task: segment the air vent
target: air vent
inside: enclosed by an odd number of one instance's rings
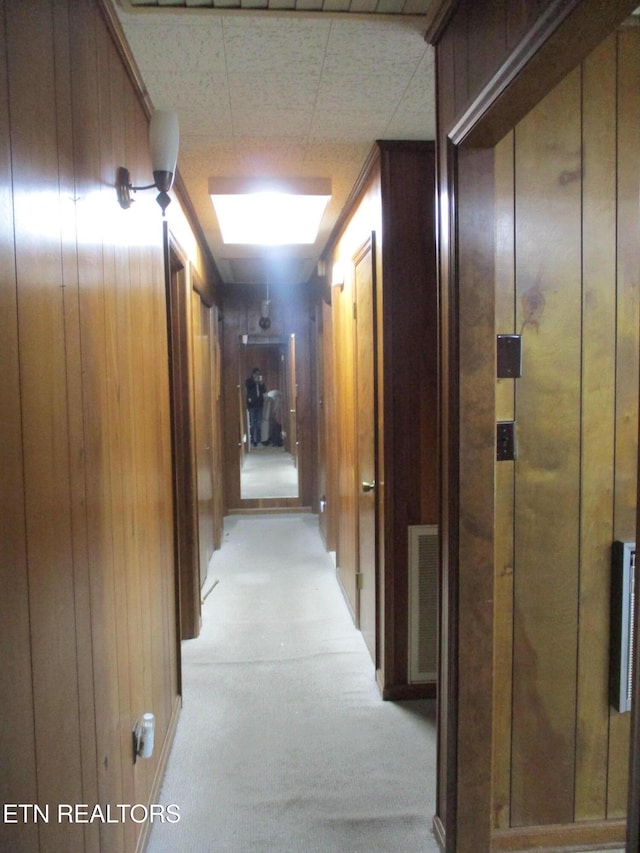
[[[631,711],[633,665],[633,642],[635,599],[634,579],[636,552],[636,542],[617,541],[613,543],[612,560],[611,611],[610,674],[610,701],[613,707],[620,712]]]
[[[437,674],[437,655],[438,633],[437,615],[438,595],[438,525],[413,525],[408,527],[409,535],[409,671],[409,682],[414,683],[436,682]]]

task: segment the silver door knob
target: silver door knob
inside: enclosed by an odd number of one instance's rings
[[[362,491],[366,493],[373,491],[375,488],[375,481],[369,482],[363,481],[362,484]]]

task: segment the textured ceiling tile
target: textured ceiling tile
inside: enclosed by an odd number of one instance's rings
[[[241,109],[253,112],[257,111],[266,112],[276,109],[285,109],[304,110],[310,114],[317,89],[317,82],[313,80],[301,79],[295,76],[274,75],[269,73],[249,82],[243,77],[234,75],[230,80],[230,93],[231,103],[234,110]]]
[[[430,47],[411,81],[390,122],[385,132],[385,138],[401,138],[397,135],[401,133],[403,138],[435,139],[436,125],[435,102],[434,64],[433,49]]]
[[[242,16],[224,19],[224,36],[227,58],[227,66],[229,74],[244,74],[250,79],[262,75],[266,70],[275,73],[285,73],[302,77],[318,75],[321,71],[330,23],[322,19],[311,20],[304,18],[266,16],[253,18],[252,26],[247,26]]]
[[[377,13],[384,14],[398,14],[402,13],[405,1],[406,0],[378,0],[376,10]]]
[[[306,110],[271,109],[263,115],[258,115],[244,110],[238,114],[234,114],[232,120],[235,133],[246,136],[256,137],[277,135],[286,136],[297,136],[304,135],[308,132],[310,121],[310,113]]]
[[[335,60],[336,67],[352,66],[361,67],[377,67],[381,64],[388,67],[405,68],[419,62],[425,47],[422,29],[419,24],[399,17],[387,18],[379,17],[354,20],[347,14],[344,20],[333,26],[327,45],[327,61]]]
[[[352,0],[349,11],[355,13],[371,13],[376,12],[377,0]]]
[[[424,15],[428,13],[434,5],[434,0],[405,0],[405,3],[403,11],[405,15]]]
[[[343,140],[353,143],[371,143],[382,135],[388,123],[384,118],[377,115],[374,111],[370,113],[360,112],[354,115],[351,111],[335,112],[332,117],[332,123],[330,127],[324,117],[315,116],[311,128],[310,137],[327,138],[333,141]],[[333,127],[333,137],[331,134]]]
[[[348,142],[344,141],[336,142],[332,140],[317,138],[305,145],[304,158],[305,163],[332,164],[338,164],[342,165],[356,163],[361,163],[368,153],[371,146],[370,142]]]
[[[212,13],[205,9],[127,12],[115,6],[154,105],[176,108],[180,118],[181,142],[178,167],[206,238],[225,278],[231,275],[229,263],[220,260],[225,254],[216,217],[208,195],[208,176],[286,176],[331,177],[333,193],[315,247],[306,247],[305,279],[325,244],[376,138],[427,138],[434,124],[432,49],[424,43],[418,19],[391,14],[385,16],[315,15],[238,11]],[[264,274],[264,260],[253,248],[235,247],[225,257],[252,258]],[[324,0],[323,8],[343,9],[348,0]],[[404,10],[428,0],[404,0]],[[209,0],[210,4],[233,3],[236,7],[242,0]],[[388,9],[400,0],[377,0]],[[271,4],[292,4],[295,0],[266,0]]]

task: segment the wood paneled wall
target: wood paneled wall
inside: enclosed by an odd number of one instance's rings
[[[264,286],[242,285],[226,286],[222,292],[222,361],[225,499],[227,511],[310,508],[318,511],[317,486],[317,412],[315,405],[317,399],[315,358],[316,337],[315,290],[313,286],[288,285],[284,283],[270,285],[270,328],[264,331],[260,327],[261,304],[266,294]],[[240,499],[241,422],[240,407],[244,405],[245,395],[241,336],[248,335],[251,339],[278,342],[287,340],[295,334],[297,398],[296,410],[299,492],[299,498],[287,498],[255,500]]]
[[[555,89],[496,148],[497,241],[496,332],[523,334],[523,378],[498,382],[496,419],[517,419],[518,459],[497,465],[496,562],[495,658],[502,664],[495,688],[496,715],[502,721],[495,731],[494,815],[496,827],[622,818],[626,813],[629,718],[608,707],[609,597],[612,541],[635,538],[640,272],[638,197],[640,188],[640,28],[613,35]]]
[[[428,40],[437,43],[440,74],[438,117],[440,132],[445,132],[456,145],[465,142],[483,146],[494,144],[602,39],[602,32],[608,32],[634,9],[633,0],[590,0],[584,3],[572,0],[521,0],[516,3],[503,0],[442,0],[441,6],[453,8],[436,18],[427,34]]]
[[[344,286],[332,288],[330,317],[325,313],[325,331],[330,320],[330,335],[326,334],[324,384],[323,398],[332,419],[326,428],[327,436],[333,436],[333,456],[326,455],[328,529],[335,531],[338,576],[355,619],[359,618],[356,579],[358,571],[358,497],[360,486],[357,453],[357,376],[355,346],[356,336],[354,258],[374,232],[375,253],[376,311],[375,338],[369,345],[375,354],[377,400],[367,428],[375,432],[377,440],[376,486],[378,573],[377,596],[378,623],[377,676],[384,698],[406,698],[424,693],[424,686],[408,684],[408,525],[438,523],[437,382],[437,294],[435,256],[435,145],[428,142],[377,142],[364,169],[341,227],[327,249],[327,268],[339,261],[345,274]]]
[[[1,415],[0,624],[2,654],[0,752],[2,803],[49,805],[49,822],[26,819],[0,824],[0,849],[14,851],[135,851],[143,842],[149,824],[127,821],[78,823],[56,821],[57,804],[146,804],[156,796],[179,707],[166,307],[161,216],[152,194],[139,194],[130,211],[119,209],[113,182],[118,165],[128,166],[134,183],[148,183],[147,118],[98,3],[91,0],[0,1],[0,170]],[[155,756],[133,763],[131,730],[146,710],[156,714]]]
[[[521,3],[521,39],[510,50],[505,38],[507,19],[516,6],[495,0],[466,2],[455,3],[452,15],[435,38],[438,87],[439,194],[442,474],[442,649],[439,682],[439,793],[435,828],[448,852],[604,843],[612,838],[611,823],[598,824],[584,820],[526,830],[515,828],[491,831],[502,818],[494,813],[492,782],[510,772],[510,753],[486,746],[509,730],[511,709],[501,700],[494,708],[491,700],[505,683],[509,692],[512,659],[503,653],[512,640],[508,623],[494,624],[494,607],[504,607],[503,595],[509,597],[509,572],[494,585],[494,549],[495,375],[496,293],[490,283],[512,269],[514,249],[494,251],[500,238],[500,198],[495,197],[493,146],[580,62],[632,11],[633,3],[582,0],[577,3]],[[501,544],[495,555],[509,567],[512,561],[505,532],[513,523],[504,511],[496,528]],[[472,43],[479,26],[485,35],[477,45],[494,47],[481,62]],[[563,179],[570,190],[583,176],[567,172]],[[546,258],[547,244],[532,246],[542,264]],[[498,469],[498,489],[507,488],[505,469]],[[565,688],[561,684],[552,702],[554,714]],[[576,117],[564,114],[557,122],[572,124]],[[559,370],[559,386],[564,387],[563,372]],[[555,772],[552,760],[543,769]]]

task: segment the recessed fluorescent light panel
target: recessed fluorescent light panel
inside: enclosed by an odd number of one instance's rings
[[[331,194],[331,180],[323,178],[287,179],[280,181],[261,181],[226,178],[209,178],[209,191],[225,244],[284,245],[311,244],[316,241],[321,221]]]

